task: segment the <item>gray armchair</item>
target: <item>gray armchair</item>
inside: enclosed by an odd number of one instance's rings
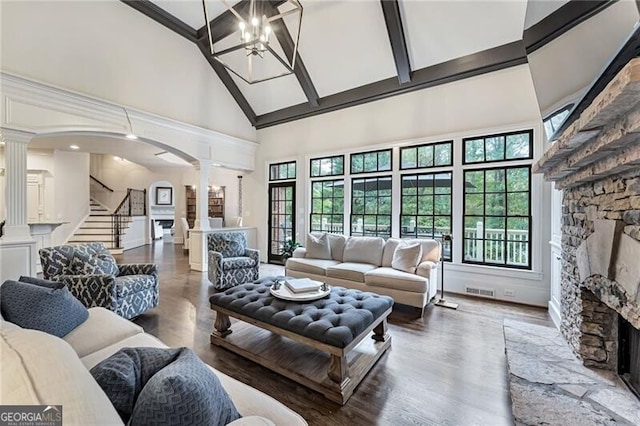
[[[159,297],[158,277],[157,266],[153,264],[129,264],[117,265],[102,242],[75,245],[66,245],[44,248],[39,251],[44,278],[65,283],[73,295],[87,307],[103,307],[112,311],[125,318],[130,319],[158,305]]]
[[[229,288],[241,284],[257,280],[259,275],[259,251],[247,247],[246,237],[243,233],[235,232],[225,232],[223,233],[214,233],[208,235],[208,276],[211,283],[219,290]]]

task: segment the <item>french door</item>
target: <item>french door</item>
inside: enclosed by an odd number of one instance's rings
[[[281,254],[284,244],[287,240],[295,238],[295,182],[280,182],[269,184],[269,217],[268,224],[269,232],[268,261],[271,263],[283,263]]]

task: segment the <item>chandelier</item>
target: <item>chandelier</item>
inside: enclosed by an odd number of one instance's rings
[[[232,73],[249,84],[256,83],[292,74],[295,67],[303,8],[298,0],[286,0],[277,7],[268,0],[249,0],[238,4],[235,9],[227,0],[221,0],[225,7],[232,13],[236,20],[232,34],[219,40],[213,40],[206,0],[202,0],[208,35],[210,52],[213,57]]]

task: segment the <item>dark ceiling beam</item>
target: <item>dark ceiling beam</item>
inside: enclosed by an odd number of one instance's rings
[[[296,56],[294,69],[294,73],[311,107],[319,107],[319,96],[309,74],[299,53],[296,50]],[[295,47],[295,43],[282,18],[271,22],[274,32],[283,51],[290,63],[293,58],[293,54]],[[270,17],[278,13],[276,6],[270,6]]]
[[[464,79],[522,64],[527,62],[524,46],[521,41],[514,42],[414,71],[411,82],[400,85],[395,77],[383,80],[322,98],[318,108],[312,108],[307,104],[301,104],[258,116],[256,128],[260,129],[345,108],[379,100],[398,95]]]
[[[150,1],[146,0],[120,0],[124,3],[142,13],[157,22],[186,38],[196,44],[205,57],[208,62],[234,99],[252,125],[256,126],[256,115],[252,108],[233,80],[224,66],[210,55],[208,40],[198,40],[195,30],[174,16],[166,12]]]
[[[566,32],[593,16],[615,3],[618,0],[571,0],[551,14],[529,28],[525,29],[523,33],[523,41],[527,52],[531,53],[548,43],[559,37]]]
[[[403,84],[411,81],[411,70],[406,42],[398,2],[397,0],[381,0],[381,5],[392,50],[396,67],[399,83]]]
[[[214,43],[219,41],[239,30],[237,18],[231,11],[227,10],[210,21],[211,35]],[[250,0],[242,0],[232,7],[241,15],[247,14],[250,4]],[[201,40],[208,39],[207,27],[204,25],[197,30],[197,38]],[[271,2],[275,8],[286,2],[287,1],[280,0]]]
[[[149,0],[120,0],[125,4],[142,13],[150,18],[180,35],[192,42],[197,42],[198,38],[196,30],[190,26],[164,10]]]
[[[255,113],[251,106],[244,96],[227,70],[217,59],[213,58],[210,52],[209,43],[201,40],[197,44],[200,50],[214,71],[220,79],[245,115],[254,127],[257,123],[257,118]]]

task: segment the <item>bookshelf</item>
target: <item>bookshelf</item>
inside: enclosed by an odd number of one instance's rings
[[[225,187],[220,187],[217,189],[210,189],[208,193],[208,217],[218,217],[224,219],[224,195]],[[189,185],[185,186],[186,194],[186,219],[190,229],[194,227],[196,216],[196,190]]]

